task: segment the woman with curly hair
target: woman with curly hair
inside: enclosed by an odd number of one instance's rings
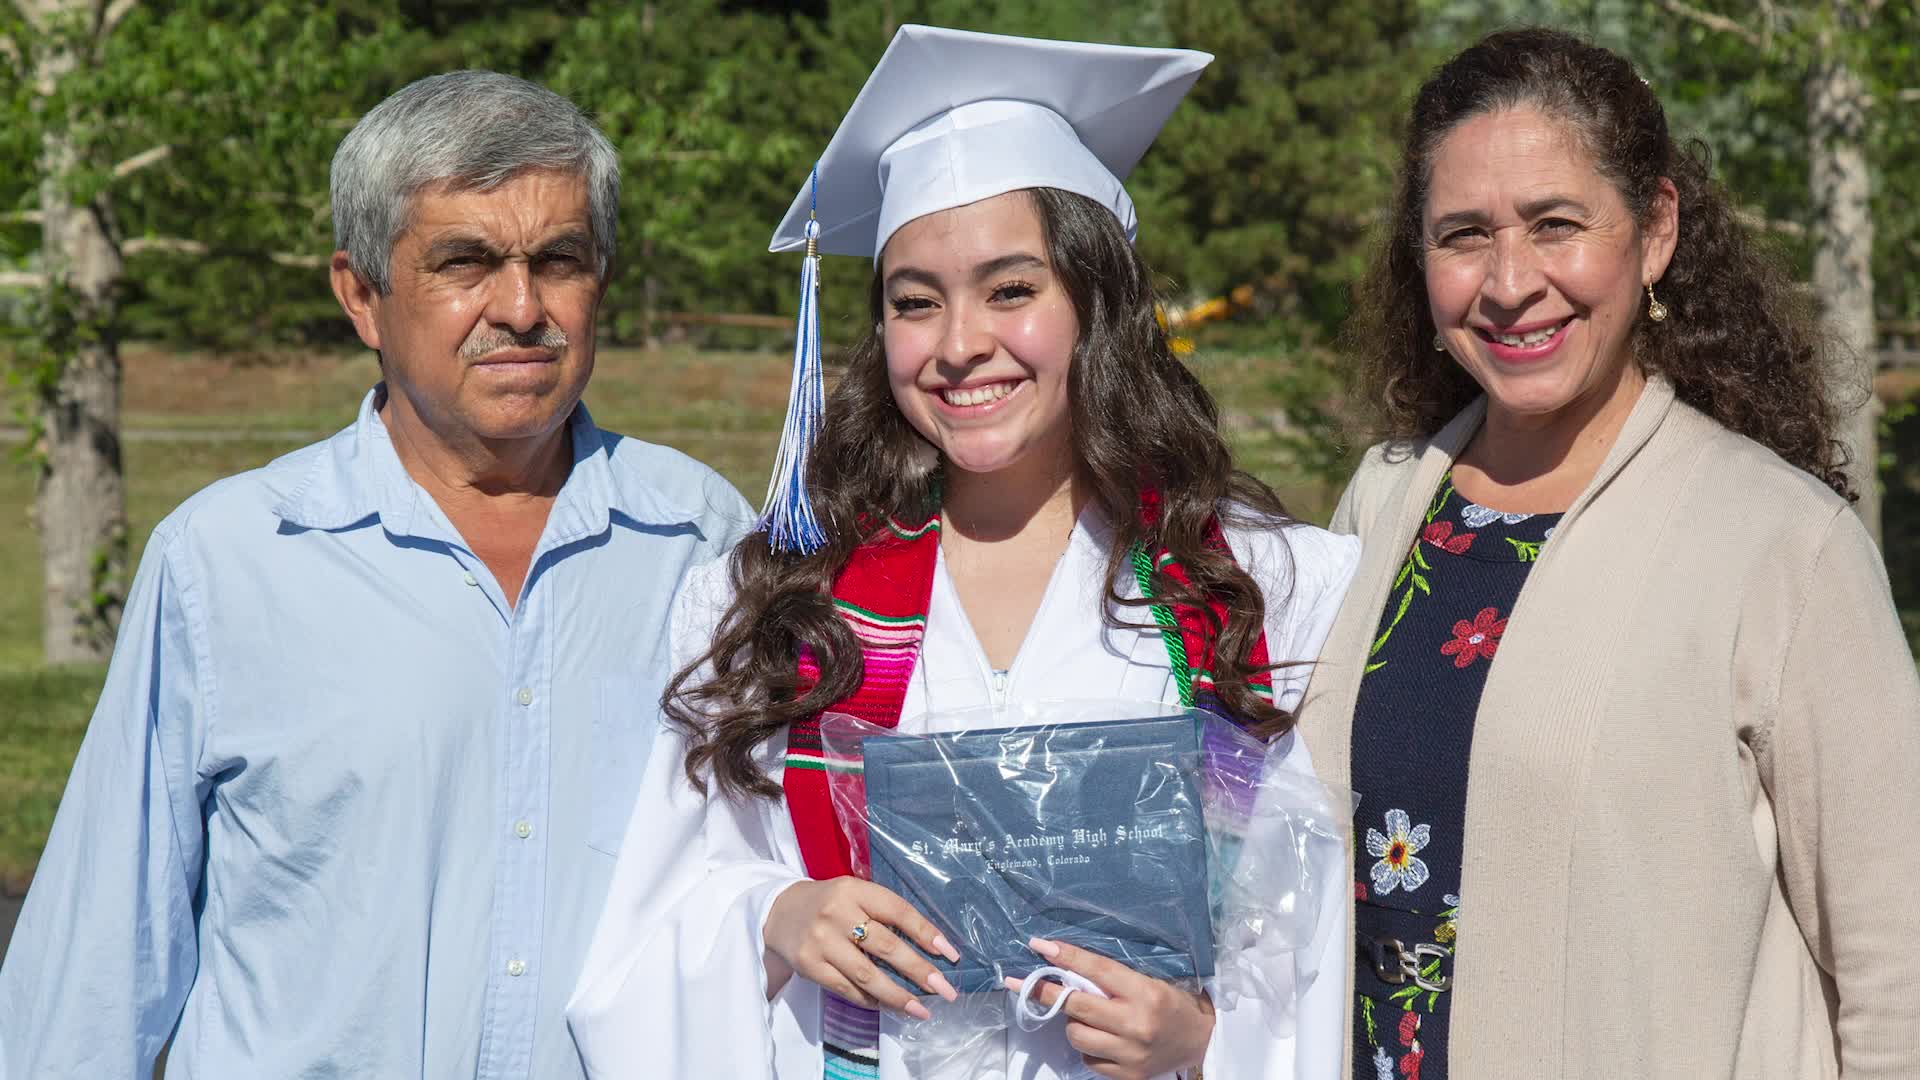
[[[806,470],[818,535],[789,544],[777,528],[750,535],[714,573],[687,586],[676,608],[677,674],[664,696],[669,724],[652,756],[589,961],[568,1016],[593,1076],[880,1077],[929,1074],[903,1045],[903,1025],[921,1024],[957,992],[926,958],[958,952],[900,895],[850,874],[850,852],[827,797],[819,717],[833,711],[916,732],[929,711],[1069,698],[1125,698],[1208,709],[1273,740],[1270,761],[1310,773],[1290,716],[1360,551],[1356,541],[1292,522],[1269,487],[1233,467],[1212,397],[1174,355],[1157,323],[1150,274],[1133,247],[1134,207],[1120,183],[1209,59],[1205,54],[1037,41],[905,26],[820,160],[818,196],[804,190],[775,241],[872,258],[871,334],[855,348],[825,407]],[[1336,973],[1306,988],[1316,967],[1339,971],[1346,904],[1326,903],[1327,957],[1293,957],[1276,985],[1300,987],[1292,999],[1215,1008],[1208,998],[1063,943],[1034,940],[1038,961],[1085,976],[1099,991],[1074,993],[1046,1026],[989,1031],[984,1055],[942,1075],[1156,1077],[1202,1063],[1212,1077],[1323,1077],[1339,1067],[1344,986]],[[1051,1008],[1062,988],[1049,982],[1035,1000]]]
[[[1370,397],[1382,407],[1389,439],[1369,452],[1338,508],[1333,528],[1362,536],[1366,551],[1300,721],[1324,775],[1355,789],[1355,971],[1350,1060],[1353,1077],[1913,1077],[1920,1057],[1920,1020],[1906,975],[1920,920],[1896,870],[1920,822],[1920,681],[1899,628],[1879,554],[1853,512],[1815,317],[1778,264],[1746,238],[1700,147],[1675,143],[1659,100],[1626,59],[1562,32],[1527,28],[1493,34],[1439,68],[1415,99],[1389,230],[1350,334]]]

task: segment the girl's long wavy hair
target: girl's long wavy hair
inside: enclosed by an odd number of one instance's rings
[[[1429,345],[1436,333],[1425,287],[1421,227],[1435,153],[1446,136],[1466,119],[1507,109],[1533,107],[1563,124],[1643,227],[1651,218],[1664,176],[1677,188],[1679,231],[1673,257],[1656,290],[1672,314],[1665,322],[1637,319],[1628,345],[1644,371],[1665,374],[1681,400],[1809,473],[1849,500],[1855,496],[1845,470],[1848,455],[1836,435],[1839,413],[1813,305],[1797,291],[1781,257],[1757,245],[1738,221],[1728,194],[1711,176],[1710,151],[1698,139],[1676,144],[1657,96],[1626,59],[1560,30],[1525,28],[1492,33],[1442,66],[1422,86],[1413,105],[1388,233],[1363,287],[1346,335],[1349,352],[1359,357],[1362,399],[1378,411],[1382,435],[1411,441],[1430,437],[1481,392],[1461,365],[1436,355]]]
[[[1190,587],[1156,573],[1152,593],[1161,600],[1204,607],[1209,597],[1225,606],[1224,624],[1212,626],[1219,656],[1216,683],[1221,702],[1252,729],[1269,736],[1288,730],[1293,718],[1251,690],[1246,660],[1272,602],[1230,555],[1208,547],[1209,520],[1277,527],[1290,519],[1272,488],[1234,466],[1211,394],[1173,354],[1155,315],[1153,279],[1110,210],[1078,194],[1041,187],[1028,191],[1043,226],[1050,261],[1072,302],[1081,330],[1070,361],[1068,388],[1075,463],[1096,507],[1114,527],[1102,616],[1109,625],[1150,625],[1121,613],[1146,602],[1121,596],[1119,585],[1133,571],[1127,555],[1135,542],[1172,552],[1192,576]],[[729,557],[733,598],[706,653],[674,676],[664,695],[665,716],[687,738],[686,775],[703,792],[709,773],[726,795],[776,797],[780,789],[755,765],[754,750],[788,726],[850,696],[862,681],[865,660],[855,634],[833,609],[831,589],[857,547],[874,537],[887,519],[922,520],[936,510],[939,457],[895,407],[879,331],[884,297],[877,272],[868,293],[874,330],[852,350],[846,370],[829,396],[807,476],[815,511],[830,538],[810,556],[775,552],[762,531],[746,537]],[[802,695],[796,653],[802,643],[812,647],[822,673],[817,686]],[[1141,495],[1149,487],[1162,494],[1161,514],[1151,529],[1140,521]]]

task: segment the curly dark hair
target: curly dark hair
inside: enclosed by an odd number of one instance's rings
[[[1161,600],[1200,607],[1213,598],[1225,607],[1224,624],[1211,626],[1219,655],[1216,686],[1223,704],[1253,730],[1269,737],[1289,729],[1293,717],[1252,691],[1247,658],[1269,606],[1287,598],[1265,596],[1250,574],[1207,544],[1210,520],[1275,528],[1291,519],[1271,487],[1234,467],[1212,396],[1172,352],[1155,315],[1153,280],[1111,210],[1081,195],[1038,187],[1028,192],[1041,220],[1050,260],[1072,303],[1081,331],[1070,361],[1068,384],[1075,463],[1098,509],[1114,527],[1102,616],[1109,625],[1148,625],[1122,620],[1122,611],[1146,602],[1121,596],[1119,585],[1133,571],[1127,555],[1135,541],[1171,552],[1189,570],[1191,586],[1156,573],[1152,593]],[[805,556],[772,550],[763,531],[746,537],[729,557],[733,598],[705,655],[674,676],[662,700],[667,719],[688,739],[685,774],[703,792],[708,772],[727,795],[777,797],[780,789],[754,764],[754,750],[788,725],[817,713],[856,691],[865,669],[860,643],[831,605],[831,589],[857,547],[878,535],[887,519],[923,520],[938,508],[939,457],[895,406],[878,329],[884,296],[877,271],[868,292],[874,330],[851,351],[846,370],[829,396],[808,467],[814,510],[829,536],[825,547]],[[795,661],[802,642],[813,649],[822,673],[818,685],[803,695]],[[1149,488],[1162,493],[1161,514],[1151,529],[1141,523],[1141,496]]]
[[[1643,227],[1655,212],[1662,177],[1670,179],[1678,194],[1678,236],[1658,294],[1674,315],[1665,321],[1637,320],[1628,345],[1644,371],[1664,373],[1682,401],[1768,448],[1849,499],[1856,497],[1845,470],[1849,455],[1836,436],[1841,408],[1826,375],[1823,343],[1812,302],[1798,291],[1782,257],[1756,243],[1737,220],[1728,193],[1712,178],[1710,150],[1697,138],[1676,144],[1656,94],[1625,58],[1564,31],[1525,27],[1492,33],[1439,68],[1422,86],[1413,104],[1389,223],[1345,335],[1348,351],[1359,359],[1363,399],[1377,411],[1382,436],[1411,441],[1429,437],[1480,394],[1480,387],[1459,364],[1437,360],[1429,345],[1435,335],[1423,273],[1422,223],[1434,154],[1447,134],[1468,118],[1516,107],[1535,108],[1563,124]]]

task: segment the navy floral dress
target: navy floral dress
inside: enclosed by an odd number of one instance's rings
[[[1434,496],[1423,526],[1389,594],[1359,693],[1352,734],[1352,787],[1362,797],[1355,824],[1356,986],[1354,1080],[1446,1080],[1453,955],[1461,909],[1461,859],[1469,756],[1478,704],[1511,612],[1529,571],[1561,516],[1509,514],[1476,505],[1457,494],[1448,475]]]

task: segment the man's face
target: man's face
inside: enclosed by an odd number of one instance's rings
[[[364,342],[380,352],[392,403],[417,415],[424,427],[445,442],[517,440],[547,436],[563,423],[582,394],[593,367],[596,310],[604,289],[597,269],[603,256],[593,241],[587,183],[580,175],[534,170],[489,191],[424,190],[415,196],[410,225],[394,244],[390,262],[391,291],[383,297],[363,289],[361,309],[342,295]]]

